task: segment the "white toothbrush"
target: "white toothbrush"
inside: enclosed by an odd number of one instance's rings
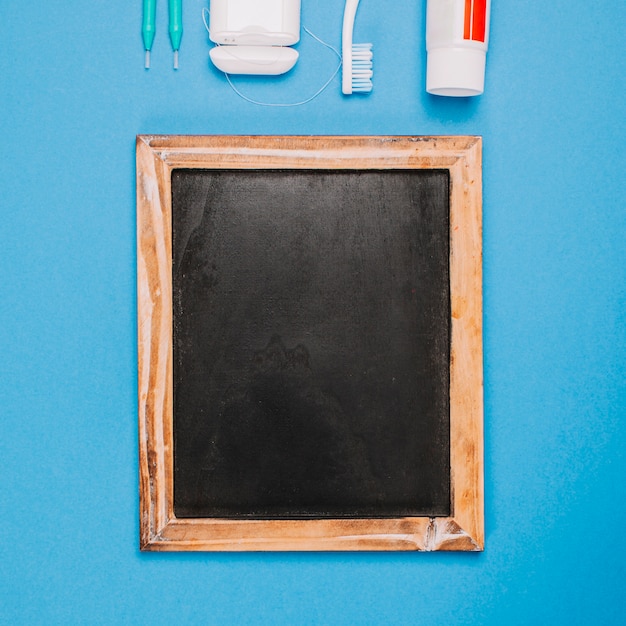
[[[346,0],[343,19],[342,42],[343,69],[342,76],[342,93],[348,95],[354,93],[369,93],[373,86],[371,79],[373,75],[372,66],[372,43],[354,44],[352,42],[354,23],[359,0]]]

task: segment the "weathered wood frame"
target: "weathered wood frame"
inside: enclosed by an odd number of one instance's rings
[[[439,137],[137,136],[138,383],[139,413],[140,548],[155,551],[403,550],[483,550],[484,541],[483,488],[482,259],[482,143],[480,137]],[[450,405],[452,516],[444,518],[273,520],[177,519],[173,511],[172,368],[172,280],[171,171],[177,168],[229,169],[447,169],[450,173],[450,254],[451,328]]]

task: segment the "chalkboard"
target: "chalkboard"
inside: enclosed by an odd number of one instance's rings
[[[276,517],[449,515],[449,353],[450,323],[448,219],[449,173],[445,170],[341,171],[289,170],[180,170],[172,171],[174,346],[174,510],[178,517],[252,516],[261,518]]]
[[[327,138],[138,137],[138,245],[140,376],[140,453],[143,549],[482,549],[482,387],[480,322],[480,139],[476,138]]]

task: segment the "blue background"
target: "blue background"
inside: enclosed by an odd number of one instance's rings
[[[625,618],[626,336],[626,57],[624,0],[494,1],[485,95],[472,99],[441,99],[425,94],[424,1],[364,0],[359,9],[354,40],[375,43],[375,91],[368,97],[341,97],[338,77],[314,102],[296,108],[264,108],[242,101],[207,61],[209,47],[201,16],[203,0],[186,0],[179,72],[172,71],[165,2],[160,1],[152,70],[143,70],[141,3],[116,0],[27,2],[4,0],[1,8],[0,125],[3,152],[0,173],[0,507],[0,622],[8,624],[205,624],[620,624]],[[134,139],[136,134],[481,134],[484,138],[484,275],[486,550],[481,554],[140,554],[138,548]],[[294,102],[313,93],[331,74],[337,61],[333,53],[303,34],[297,68],[283,78],[237,81],[249,96],[273,102]],[[340,0],[303,0],[302,24],[338,47],[343,5]]]

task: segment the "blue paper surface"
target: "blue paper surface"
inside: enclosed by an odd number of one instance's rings
[[[624,204],[626,141],[626,47],[623,33],[626,5],[623,1],[494,2],[484,95],[473,99],[445,99],[425,94],[424,3],[403,0],[361,1],[354,40],[374,43],[374,91],[367,97],[341,96],[339,75],[319,97],[302,107],[258,107],[240,99],[210,62],[200,0],[186,0],[179,70],[173,72],[165,2],[159,3],[151,70],[144,70],[140,2],[32,3],[4,0],[0,59],[0,125],[3,153],[0,171],[0,487],[0,624],[481,624],[622,624],[626,551],[620,535],[626,521],[623,481],[626,474],[626,213]],[[134,135],[147,134],[476,134],[484,136],[484,279],[486,550],[481,554],[140,554],[138,548]],[[295,71],[280,78],[241,78],[235,83],[247,96],[267,102],[290,103],[312,94],[329,78],[338,63],[334,54],[303,33]],[[330,0],[303,1],[302,25],[339,48],[343,3]]]

